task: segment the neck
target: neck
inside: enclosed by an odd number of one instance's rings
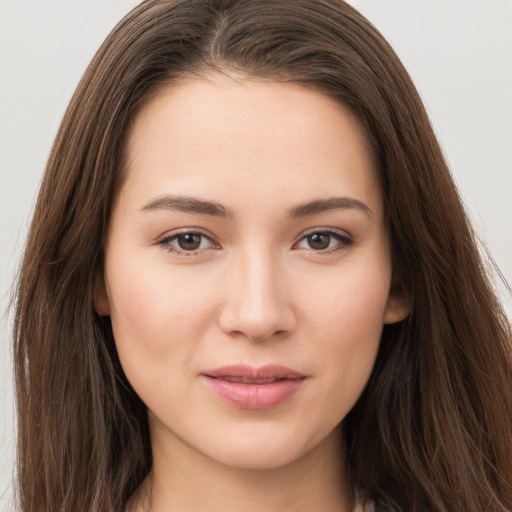
[[[223,465],[185,446],[179,456],[174,452],[154,448],[153,468],[150,474],[130,502],[129,512],[152,512],[200,510],[231,512],[242,510],[249,512],[265,510],[272,511],[302,512],[314,510],[329,512],[352,512],[354,504],[345,461],[341,432],[337,428],[319,445],[299,459],[280,467],[260,469],[245,469]]]

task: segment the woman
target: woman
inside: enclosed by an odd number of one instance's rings
[[[509,510],[512,506],[512,374],[509,327],[488,282],[466,216],[417,93],[395,54],[373,27],[342,1],[152,1],[143,2],[113,30],[89,67],[66,113],[49,161],[35,213],[19,280],[15,347],[19,426],[19,497],[21,510],[255,510],[266,509],[315,510],[454,511]]]

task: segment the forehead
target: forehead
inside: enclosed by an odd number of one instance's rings
[[[155,195],[160,193],[197,194],[206,197],[220,194],[229,199],[242,194],[267,194],[269,200],[281,193],[281,202],[293,197],[297,202],[307,201],[315,194],[319,196],[355,194],[373,196],[378,188],[372,153],[362,130],[352,114],[342,105],[320,92],[291,83],[236,80],[222,76],[211,76],[204,79],[184,79],[159,91],[136,115],[127,143],[127,162],[124,189],[137,190],[142,194]]]

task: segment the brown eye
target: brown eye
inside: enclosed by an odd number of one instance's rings
[[[200,232],[188,231],[169,236],[161,240],[159,244],[166,248],[170,252],[178,255],[191,256],[199,255],[199,253],[209,249],[218,249],[219,247],[209,236]]]
[[[314,250],[326,250],[329,246],[331,241],[332,235],[328,233],[314,233],[307,236],[307,242],[310,248]]]
[[[196,233],[184,233],[186,234],[181,234],[176,237],[177,243],[180,249],[187,251],[192,251],[197,250],[200,248],[203,236],[203,235]]]
[[[339,250],[348,249],[353,243],[352,239],[341,232],[328,230],[318,230],[305,235],[300,239],[298,243],[294,245],[294,249],[304,249],[315,252],[325,254],[330,254]]]

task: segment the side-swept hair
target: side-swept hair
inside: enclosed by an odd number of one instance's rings
[[[152,462],[146,408],[127,382],[117,356],[109,320],[95,314],[93,304],[95,277],[102,269],[104,243],[112,197],[122,178],[125,138],[135,114],[159,88],[184,76],[215,70],[259,79],[294,82],[321,91],[349,108],[366,132],[373,150],[384,199],[395,268],[412,303],[412,311],[405,321],[385,327],[374,371],[360,400],[343,422],[353,487],[363,499],[375,501],[378,511],[503,512],[512,510],[512,367],[510,326],[493,293],[463,207],[419,97],[405,69],[382,36],[358,12],[340,0],[146,0],[125,17],[103,43],[83,77],[65,115],[51,151],[28,238],[18,284],[14,339],[18,413],[18,493],[21,512],[120,511],[150,470]]]

